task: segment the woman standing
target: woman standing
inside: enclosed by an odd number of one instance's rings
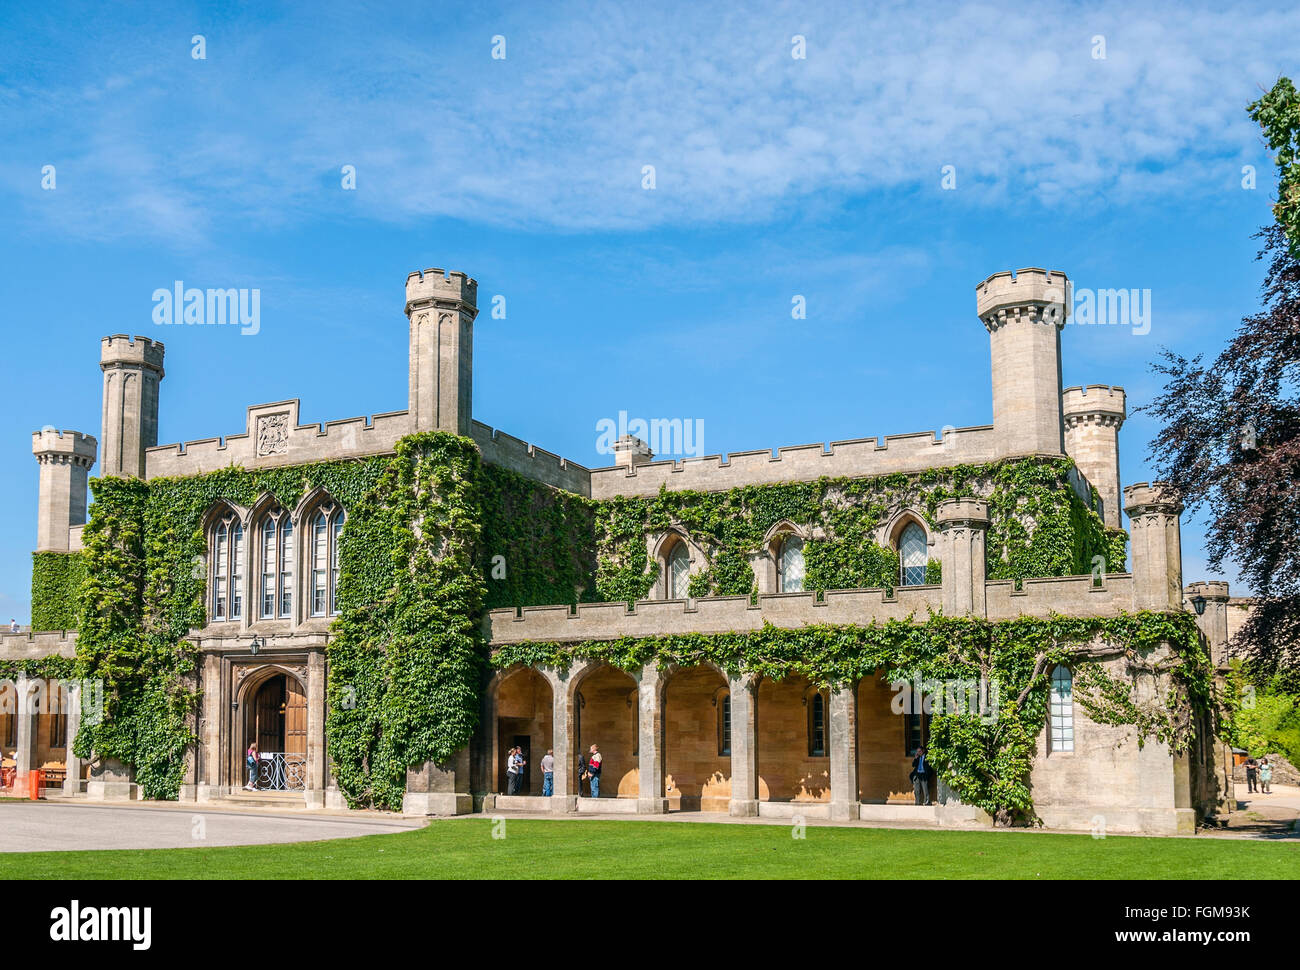
[[[246,753],[246,763],[248,774],[248,782],[245,787],[246,790],[255,790],[255,786],[258,770],[259,757],[257,744],[254,740],[250,745]]]
[[[1260,761],[1259,771],[1260,793],[1270,793],[1270,786],[1272,775],[1272,766],[1266,757]]]

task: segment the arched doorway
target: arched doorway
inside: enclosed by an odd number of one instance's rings
[[[576,742],[575,771],[577,756],[587,757],[592,743],[598,745],[603,761],[600,786],[600,798],[637,798],[639,788],[638,684],[630,675],[612,666],[602,664],[593,668],[575,683],[572,734]],[[586,796],[590,791],[590,784],[575,780],[575,794]]]
[[[242,753],[255,741],[258,747],[259,760],[254,780],[254,788],[266,791],[301,791],[307,788],[307,713],[306,694],[303,684],[293,675],[272,671],[268,676],[249,686],[245,693]]]
[[[664,708],[664,765],[667,797],[672,810],[728,813],[731,797],[731,701],[727,680],[710,665],[673,671],[666,682]]]
[[[509,751],[520,746],[525,762],[519,795],[541,795],[543,790],[542,757],[553,747],[552,706],[552,692],[549,682],[536,670],[528,667],[506,673],[495,686],[496,702],[494,772],[496,791],[507,794],[507,771]]]

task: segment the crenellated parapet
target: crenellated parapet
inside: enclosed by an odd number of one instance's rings
[[[1059,455],[1064,453],[1061,398],[1060,333],[1069,311],[1069,280],[1064,274],[1031,267],[1012,273],[1007,271],[994,274],[976,286],[977,314],[989,333],[992,369],[994,425],[999,458],[1020,455]]]
[[[1230,657],[1229,645],[1230,638],[1228,611],[1231,598],[1228,583],[1223,581],[1202,581],[1189,584],[1184,589],[1184,608],[1195,615],[1197,623],[1209,646],[1211,658],[1216,668],[1227,669]]]
[[[462,273],[433,268],[409,274],[407,279],[405,309],[410,328],[409,379],[409,410],[417,431],[441,430],[469,436],[471,431],[472,398],[473,323],[477,313],[477,282]]]
[[[1183,505],[1180,498],[1166,483],[1133,484],[1124,489],[1124,508],[1129,517],[1136,609],[1181,610],[1183,602],[1181,563],[1180,517]]]
[[[87,520],[89,472],[96,462],[98,445],[95,437],[79,432],[48,429],[33,433],[32,451],[40,467],[38,498],[38,525],[37,552],[67,552],[72,550],[71,529],[84,525]]]
[[[163,344],[140,336],[114,335],[101,339],[101,369],[103,373],[102,460],[101,475],[145,478],[146,472],[145,452],[158,444],[160,385],[165,375],[164,366],[165,349]]]
[[[1127,416],[1125,390],[1121,387],[1102,385],[1066,388],[1062,394],[1065,450],[1098,492],[1101,502],[1101,517],[1109,529],[1121,529],[1121,508],[1118,435]]]
[[[949,616],[982,615],[986,614],[986,537],[990,522],[989,505],[984,499],[954,498],[940,502],[936,514],[939,535],[944,611]]]

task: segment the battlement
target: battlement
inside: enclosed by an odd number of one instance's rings
[[[458,303],[477,308],[477,282],[462,272],[447,272],[440,268],[430,268],[408,274],[406,282],[406,308],[408,313],[414,307],[432,305],[439,303]]]
[[[587,497],[591,497],[591,471],[584,466],[568,460],[480,422],[471,421],[471,436],[479,447],[485,462],[506,468],[530,479]]]
[[[39,659],[49,656],[57,656],[71,659],[75,657],[75,648],[78,634],[74,631],[40,632],[6,633],[0,634],[0,660],[14,661]]]
[[[993,429],[990,425],[948,430],[944,435],[925,432],[778,448],[776,455],[767,449],[678,460],[666,459],[631,466],[617,465],[591,470],[591,498],[600,499],[622,496],[654,496],[660,489],[720,491],[744,485],[817,480],[822,477],[865,478],[900,472],[909,474],[933,468],[989,462],[995,459]]]
[[[336,459],[366,457],[396,452],[396,442],[412,432],[409,411],[393,412],[313,424],[300,424],[299,419],[300,401],[294,400],[247,407],[245,431],[240,434],[148,448],[146,454],[147,479],[196,476],[235,465],[246,469],[303,464]]]
[[[950,523],[981,523],[986,527],[990,521],[988,503],[982,499],[960,498],[952,498],[940,501],[936,513],[936,520],[941,527]]]
[[[1086,387],[1078,386],[1067,388],[1062,392],[1063,410],[1066,419],[1087,414],[1118,416],[1122,421],[1126,416],[1126,394],[1123,387],[1104,385],[1090,385]]]
[[[1056,304],[1064,305],[1065,311],[1060,320],[1061,325],[1070,309],[1066,298],[1070,281],[1064,273],[1048,271],[1034,266],[1017,270],[1014,274],[1010,271],[995,273],[976,286],[977,302],[977,314],[986,324],[1001,311],[1014,307],[1030,305],[1042,306]]]
[[[93,465],[97,457],[98,443],[95,437],[81,432],[47,429],[33,433],[32,452],[39,458],[46,456],[59,460],[81,462],[88,468]]]
[[[1229,583],[1224,581],[1199,581],[1187,585],[1184,589],[1188,600],[1198,595],[1212,601],[1228,602],[1231,598],[1229,590]]]
[[[1167,483],[1157,482],[1149,483],[1141,482],[1123,488],[1124,508],[1131,517],[1153,511],[1181,513],[1183,506],[1180,498]]]
[[[101,366],[120,364],[144,366],[157,371],[162,375],[165,355],[164,344],[142,336],[133,337],[123,334],[101,338]]]

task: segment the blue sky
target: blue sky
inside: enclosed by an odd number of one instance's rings
[[[99,337],[132,332],[166,341],[162,443],[241,432],[246,405],[300,396],[304,421],[324,421],[406,407],[405,274],[430,265],[465,271],[480,282],[480,307],[504,295],[506,320],[481,313],[475,335],[475,418],[590,466],[609,464],[596,450],[596,422],[619,414],[702,419],[708,454],[990,422],[988,339],[974,312],[974,285],[993,272],[1034,265],[1067,271],[1077,287],[1150,289],[1152,327],[1066,327],[1063,340],[1065,384],[1120,383],[1136,408],[1158,389],[1147,365],[1162,347],[1213,354],[1259,298],[1256,228],[1268,222],[1276,175],[1245,106],[1281,74],[1300,74],[1300,8],[1038,4],[1030,18],[992,4],[941,12],[900,5],[748,3],[746,13],[696,3],[327,5],[195,4],[0,7],[0,303],[6,346],[0,425],[0,614],[27,619],[37,480],[29,434],[48,425],[100,434]],[[261,289],[261,333],[153,325],[151,294],[174,284]],[[1150,420],[1136,414],[1120,434],[1123,482],[1146,480]],[[1196,521],[1184,521],[1185,579],[1210,578]],[[356,190],[341,188],[343,165],[356,166]],[[793,296],[807,299],[807,319],[791,319]],[[1257,168],[1257,188],[1242,188],[1245,165]],[[45,165],[55,165],[55,189],[41,188]],[[794,36],[806,37],[806,58],[792,58]],[[655,166],[655,189],[642,188],[644,165]],[[505,59],[493,59],[493,37],[505,37]],[[206,59],[192,57],[194,35],[203,36]],[[957,188],[940,187],[951,164]]]

